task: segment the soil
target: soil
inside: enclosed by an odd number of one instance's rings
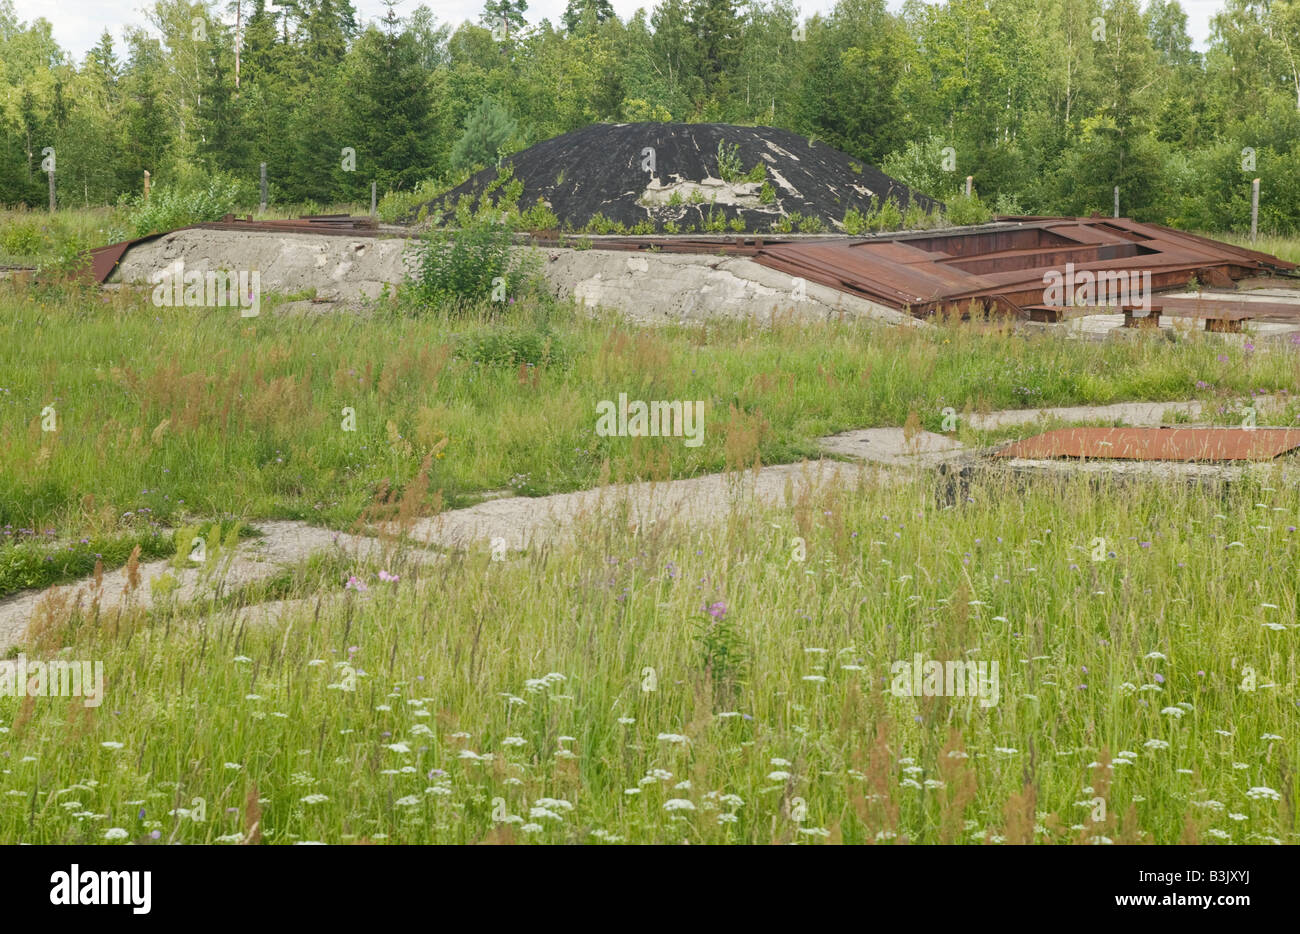
[[[845,213],[852,208],[865,214],[886,199],[905,209],[914,202],[930,212],[941,204],[886,175],[874,166],[824,144],[781,129],[720,124],[635,123],[593,125],[537,144],[504,160],[524,186],[518,205],[525,210],[541,199],[557,216],[563,229],[582,230],[599,216],[630,231],[635,225],[650,223],[658,233],[673,223],[679,232],[704,232],[710,219],[717,226],[739,220],[748,232],[768,232],[794,213],[816,221],[796,228],[808,233],[840,231]],[[468,195],[477,198],[499,175],[495,167],[482,171],[426,206],[431,217]],[[738,156],[741,176],[762,164],[772,197],[763,196],[764,182],[735,177],[724,181],[719,163],[719,145]]]

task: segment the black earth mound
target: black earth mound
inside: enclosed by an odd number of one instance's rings
[[[597,124],[547,140],[506,158],[523,188],[518,204],[524,211],[541,199],[558,218],[562,230],[697,232],[797,230],[834,232],[840,230],[845,213],[853,208],[865,215],[888,199],[904,210],[913,203],[930,212],[942,207],[940,203],[911,189],[871,165],[823,144],[782,129],[721,124],[635,123],[629,124]],[[427,205],[429,216],[444,214],[465,195],[477,199],[499,175],[495,167],[480,172]],[[720,164],[719,145],[732,160],[726,170]]]

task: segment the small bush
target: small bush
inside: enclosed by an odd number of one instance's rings
[[[767,205],[774,203],[776,199],[774,187],[769,182],[765,181],[760,189],[759,196],[760,203]]]
[[[218,174],[202,184],[193,187],[186,185],[160,186],[153,191],[147,204],[140,195],[131,202],[131,210],[128,222],[135,238],[196,224],[220,220],[225,214],[232,213],[251,197],[251,191],[241,180]]]
[[[539,196],[537,203],[521,214],[521,224],[524,229],[532,231],[539,231],[556,230],[559,226],[559,219]]]
[[[458,336],[455,346],[455,354],[457,358],[478,364],[513,367],[521,365],[565,367],[569,360],[569,353],[560,337],[548,328],[511,329],[494,327],[480,329]]]
[[[527,287],[528,274],[511,253],[514,230],[497,212],[484,212],[472,217],[464,206],[458,213],[458,230],[435,229],[430,231],[416,247],[407,282],[409,295],[422,307],[492,301],[499,296],[503,284],[508,301],[523,293]]]
[[[866,232],[867,228],[867,220],[865,216],[855,208],[850,208],[845,214],[843,221],[843,227],[846,233],[853,236],[857,236]]]
[[[50,244],[49,238],[35,220],[23,220],[9,223],[0,234],[0,250],[12,256],[32,256],[43,252]]]
[[[961,226],[984,223],[991,219],[993,213],[976,193],[968,197],[963,193],[949,197],[946,202],[946,218],[953,225]]]
[[[892,231],[900,228],[903,220],[903,215],[896,202],[885,199],[874,214],[873,230]]]
[[[745,176],[739,155],[739,147],[734,144],[729,147],[723,142],[719,142],[717,153],[719,176],[724,182],[733,183],[743,180]]]
[[[377,204],[377,215],[384,223],[397,223],[409,218],[425,207],[442,193],[467,179],[469,173],[462,173],[444,180],[426,179],[417,184],[414,189],[401,191],[388,191],[379,198]]]

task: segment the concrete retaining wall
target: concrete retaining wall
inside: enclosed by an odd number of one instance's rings
[[[622,251],[549,248],[532,250],[556,295],[620,312],[636,322],[651,324],[756,317],[761,321],[775,314],[817,319],[865,317],[908,326],[924,326],[909,315],[815,283],[799,286],[793,279],[746,258],[695,254],[630,253]],[[306,234],[258,233],[192,229],[171,233],[129,249],[109,281],[144,285],[152,276],[180,260],[186,271],[259,271],[262,291],[289,294],[315,289],[317,299],[353,306],[378,297],[385,286],[402,282],[409,260],[410,241],[400,238],[378,239]]]

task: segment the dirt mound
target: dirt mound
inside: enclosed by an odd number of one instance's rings
[[[942,206],[863,161],[782,129],[719,124],[636,123],[632,124],[596,124],[540,143],[505,159],[524,188],[518,206],[525,210],[541,199],[558,218],[561,228],[579,230],[657,232],[791,231],[839,232],[846,212],[853,209],[865,214],[889,199],[902,210],[914,203],[929,211]],[[446,209],[467,194],[476,198],[499,176],[496,168],[486,169],[427,205],[430,216]]]

